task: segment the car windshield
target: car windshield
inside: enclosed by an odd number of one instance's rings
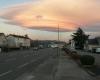
[[[100,1],[98,0],[0,0],[0,80],[100,80]]]

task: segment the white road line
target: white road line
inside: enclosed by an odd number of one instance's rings
[[[10,70],[6,72],[0,74],[0,77],[4,76],[12,72],[12,70]]]
[[[19,69],[24,67],[28,65],[29,64],[33,63],[34,62],[38,60],[31,60],[31,61],[21,65],[16,68],[20,68]]]
[[[19,67],[19,69],[24,67],[30,63],[26,63],[24,64],[23,64],[17,67],[18,69]]]

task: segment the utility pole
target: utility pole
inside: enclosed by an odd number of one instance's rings
[[[58,42],[59,40],[59,23],[58,25]]]
[[[57,52],[57,56],[59,56],[59,38],[60,40],[59,33],[59,23],[58,26],[58,45]]]

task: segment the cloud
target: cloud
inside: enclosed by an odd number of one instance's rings
[[[42,30],[54,32],[58,32],[58,28],[53,27],[52,29],[50,25],[50,27],[46,26],[41,27],[37,26],[39,27],[34,26],[29,28],[31,29]],[[59,32],[70,32],[71,30],[60,28],[59,27]]]
[[[60,26],[61,31],[69,31],[74,30],[82,24],[87,25],[91,24],[92,23],[96,24],[94,23],[100,22],[100,6],[99,8],[100,4],[100,1],[96,0],[65,0],[39,0],[41,1],[34,3],[36,4],[32,3],[28,3],[20,4],[6,8],[6,10],[3,10],[1,14],[0,15],[2,18],[10,20],[9,21],[5,23],[16,25],[33,29],[45,30],[50,31],[57,31],[58,23]]]
[[[85,31],[92,32],[100,32],[100,23],[97,23],[93,24],[93,23],[89,25],[85,25],[83,28]],[[100,33],[99,33],[99,34],[100,34]]]

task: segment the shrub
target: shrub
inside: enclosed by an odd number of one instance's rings
[[[84,55],[80,57],[80,61],[82,65],[93,65],[95,62],[95,58],[93,56],[89,55]]]

